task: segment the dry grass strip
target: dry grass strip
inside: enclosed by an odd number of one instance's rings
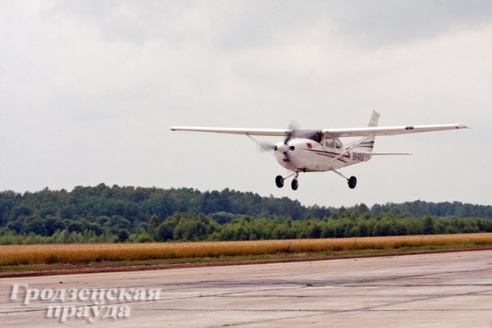
[[[14,265],[95,262],[108,261],[140,261],[166,259],[235,256],[248,256],[278,254],[310,253],[390,249],[395,249],[413,247],[448,247],[483,246],[492,245],[492,233],[481,233],[477,234],[431,235],[407,236],[375,237],[332,239],[269,240],[257,241],[205,242],[130,244],[68,244],[16,245],[0,246],[0,266],[10,266]]]

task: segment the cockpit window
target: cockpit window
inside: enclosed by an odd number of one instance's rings
[[[312,138],[311,139],[319,143],[321,142],[323,137],[322,133],[318,132],[319,133],[314,134]]]
[[[329,148],[342,148],[343,146],[343,145],[339,139],[327,138],[325,140],[325,146]]]

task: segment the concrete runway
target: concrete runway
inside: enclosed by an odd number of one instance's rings
[[[415,327],[492,327],[492,251],[467,252],[308,262],[162,270],[150,271],[0,279],[0,327],[61,327],[65,326],[144,327],[223,327],[227,326],[248,327],[358,327],[362,326]],[[28,284],[28,288],[42,290],[70,289],[127,288],[161,289],[159,301],[123,301],[109,302],[113,306],[128,306],[131,310],[127,318],[115,319],[97,317],[90,325],[85,319],[74,317],[61,324],[56,318],[46,318],[47,308],[54,302],[38,300],[23,306],[20,293],[17,300],[11,300],[13,284]],[[62,305],[78,307],[93,306],[93,302],[76,300]],[[50,295],[46,291],[45,300]]]

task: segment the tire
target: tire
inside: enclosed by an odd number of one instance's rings
[[[297,190],[298,188],[298,181],[297,179],[293,179],[291,185],[292,190]]]
[[[354,189],[356,187],[357,183],[357,178],[354,176],[353,176],[349,178],[348,183],[350,189]]]
[[[282,188],[284,185],[284,181],[283,177],[279,175],[279,176],[276,177],[275,181],[276,185],[278,188]]]

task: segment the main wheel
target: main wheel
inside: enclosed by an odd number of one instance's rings
[[[351,176],[348,180],[348,185],[350,189],[354,189],[356,187],[357,183],[357,178],[355,176]]]
[[[282,176],[278,175],[275,180],[276,185],[278,188],[282,188],[284,185],[284,180]]]
[[[291,185],[292,190],[297,190],[298,188],[298,181],[297,179],[293,179]]]

